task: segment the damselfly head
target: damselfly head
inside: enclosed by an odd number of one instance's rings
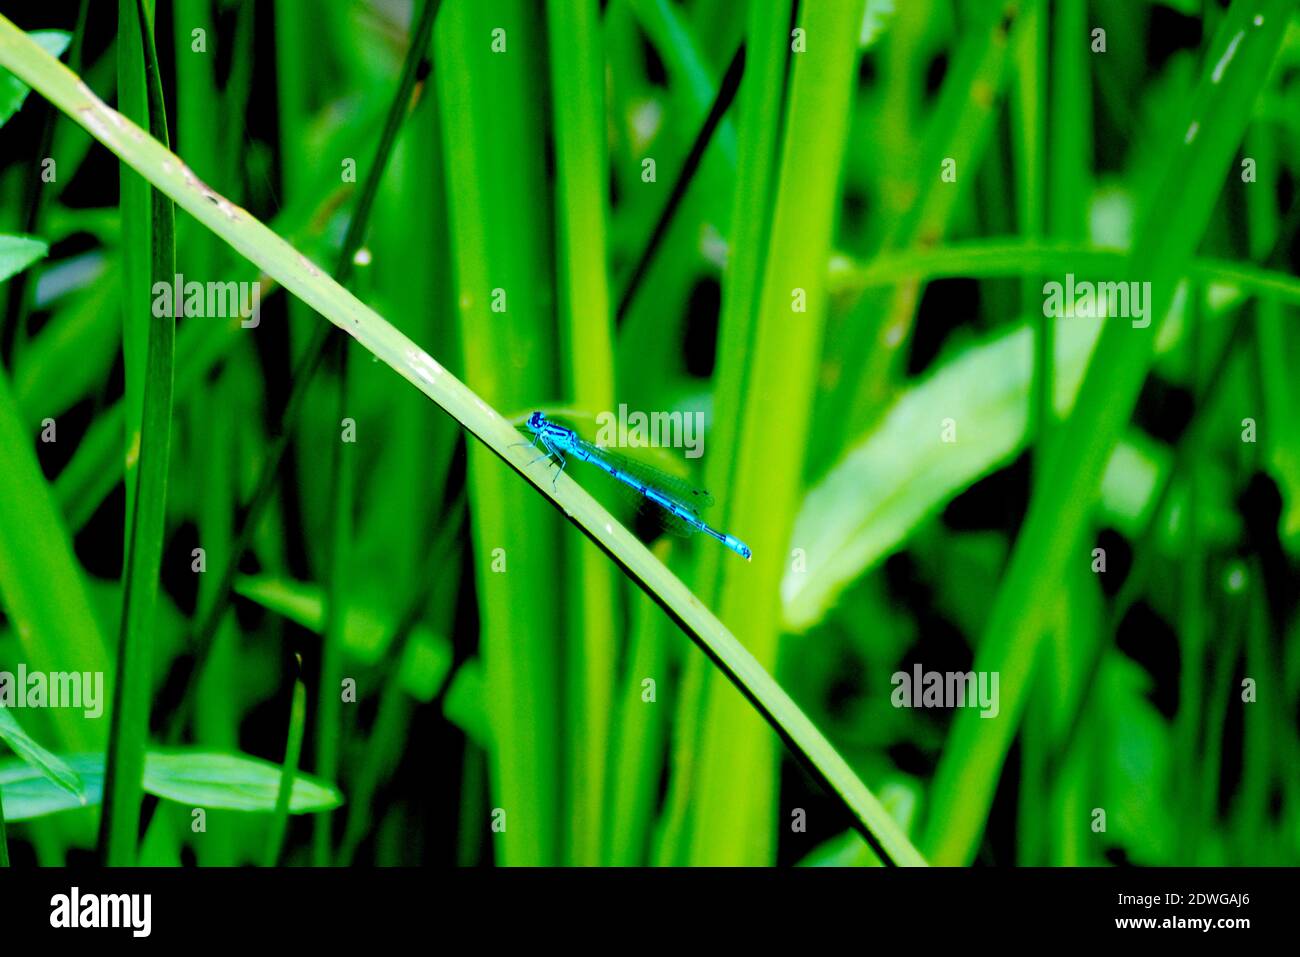
[[[530,416],[526,423],[528,428],[535,432],[540,432],[545,427],[546,421],[543,413],[539,411],[535,411]]]

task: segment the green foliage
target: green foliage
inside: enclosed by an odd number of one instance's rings
[[[862,0],[432,0],[275,5],[119,0],[117,15],[0,28],[0,669],[101,671],[112,701],[103,720],[69,707],[0,713],[0,855],[52,864],[93,848],[111,863],[580,865],[1291,864],[1300,858],[1297,599],[1300,523],[1295,181],[1300,177],[1300,21],[1286,0],[1197,2]],[[675,447],[626,450],[714,495],[709,520],[754,548],[748,564],[708,538],[654,541],[598,474],[541,462],[518,428],[532,409],[565,419],[589,439],[621,407],[699,416],[701,461]],[[970,708],[899,708],[893,678],[917,665],[1000,676],[998,717]],[[1149,322],[1044,315],[1048,281],[1149,281]],[[177,275],[201,283],[259,284],[259,315],[155,315],[154,286]],[[204,834],[186,816],[199,806],[226,817]],[[142,833],[142,795],[164,798]],[[731,107],[728,68],[744,64]]]

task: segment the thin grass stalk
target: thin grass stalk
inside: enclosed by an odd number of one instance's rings
[[[459,58],[465,67],[456,74],[436,73],[446,158],[446,184],[454,252],[457,317],[465,377],[485,396],[478,403],[518,408],[556,392],[554,336],[549,307],[548,214],[532,198],[545,192],[543,170],[532,160],[543,152],[538,120],[544,89],[542,66],[523,51],[541,48],[537,7],[514,1],[489,9],[461,2],[448,7],[437,28],[438,57]],[[566,741],[564,697],[578,689],[563,688],[563,656],[557,653],[555,636],[573,624],[560,618],[560,540],[552,516],[481,447],[470,446],[467,469],[480,635],[493,745],[488,761],[491,804],[482,814],[492,822],[497,862],[509,865],[553,865],[560,861],[567,779],[561,742]],[[512,428],[507,428],[524,464],[548,490],[561,483]],[[493,28],[505,30],[507,55],[493,53],[490,46]]]
[[[750,53],[739,92],[738,157],[731,220],[732,226],[720,321],[713,408],[738,408],[748,391],[749,361],[761,293],[762,271],[769,244],[781,128],[783,108],[790,53],[787,38],[794,0],[750,0],[747,9],[745,43]],[[687,853],[690,798],[696,782],[696,758],[706,716],[704,697],[709,664],[693,656],[687,659],[674,726],[669,795],[656,849],[657,863],[679,863],[674,855]],[[735,417],[717,416],[709,438],[712,451],[706,464],[706,481],[711,488],[728,489],[734,483],[735,451],[740,439]],[[698,593],[716,604],[725,558],[718,550],[704,549],[697,558],[694,579]],[[719,519],[726,528],[732,523],[728,499],[720,503]]]
[[[143,413],[152,282],[149,252],[151,248],[150,186],[124,163],[119,163],[119,208],[121,231],[123,330],[122,337],[126,429],[123,437],[126,468],[125,482],[127,523],[134,513]],[[147,129],[150,125],[145,55],[139,24],[138,0],[118,0],[117,59],[117,93],[120,113]]]
[[[1053,6],[1051,50],[1051,108],[1048,122],[1051,147],[1046,156],[1048,182],[1047,211],[1050,234],[1059,241],[1077,241],[1085,239],[1088,233],[1088,200],[1093,191],[1089,158],[1093,156],[1090,51],[1084,39],[1088,33],[1087,0],[1055,0]]]
[[[605,153],[606,128],[601,23],[597,0],[549,0],[547,7],[557,174],[558,251],[563,375],[566,391],[578,407],[605,411],[614,407],[614,356],[606,248],[608,163]],[[568,758],[568,838],[565,843],[570,863],[592,865],[600,863],[605,806],[605,784],[618,640],[612,624],[620,619],[613,569],[593,544],[578,539],[573,550],[566,550],[566,584],[575,619],[566,626]]]
[[[353,537],[353,501],[356,471],[354,442],[345,438],[343,431],[349,420],[349,340],[336,329],[331,329],[331,341],[327,347],[334,374],[335,414],[329,428],[340,430],[337,438],[331,435],[330,476],[328,484],[328,538],[325,563],[324,620],[321,636],[321,654],[316,706],[315,768],[317,776],[333,784],[338,776],[339,753],[343,736],[341,691],[343,642],[349,595],[351,544]],[[313,834],[313,864],[318,867],[327,866],[332,856],[332,813],[326,812],[315,816]]]
[[[274,810],[272,814],[264,859],[264,866],[273,867],[280,861],[287,829],[290,804],[294,781],[298,772],[306,722],[306,689],[300,674],[295,679],[292,692],[281,781]]]
[[[1131,256],[1131,251],[1068,241],[1026,242],[1008,237],[994,237],[878,256],[865,266],[851,265],[832,274],[832,289],[837,296],[851,297],[873,287],[892,285],[901,279],[928,280],[953,277],[986,278],[1015,277],[1028,270],[1040,273],[1088,272],[1111,273],[1121,269]],[[1204,285],[1217,284],[1237,286],[1246,294],[1300,307],[1300,280],[1280,269],[1209,257],[1199,257],[1189,260],[1181,277]]]
[[[802,462],[819,371],[827,299],[826,272],[839,194],[839,181],[818,171],[841,169],[857,59],[857,31],[862,21],[863,3],[811,4],[801,10],[802,28],[821,42],[794,56],[790,97],[772,215],[771,238],[758,301],[748,385],[742,406],[716,410],[719,417],[737,417],[741,423],[733,485],[729,488],[727,522],[754,550],[751,564],[730,563],[723,572],[720,615],[746,636],[748,649],[767,667],[775,667],[780,629],[779,584],[789,561],[790,537],[802,482]],[[777,808],[777,754],[767,730],[740,698],[713,675],[707,692],[698,784],[693,794],[689,863],[770,865],[775,855],[775,823],[785,817]],[[737,794],[735,781],[747,782]]]
[[[101,858],[111,867],[134,864],[140,817],[152,678],[152,632],[166,530],[166,492],[170,457],[175,315],[153,316],[151,309],[141,317],[146,327],[128,321],[127,332],[145,332],[147,343],[143,381],[137,493],[131,505],[118,654],[99,841]],[[169,139],[153,36],[152,14],[144,0],[134,0],[134,25],[123,1],[118,34],[135,33],[142,51],[150,132],[164,147]],[[147,234],[151,237],[150,290],[156,283],[171,284],[175,274],[174,212],[172,201],[165,193],[144,183],[150,207]],[[128,289],[123,295],[129,311],[136,308],[136,299]],[[123,169],[123,179],[139,179],[134,171]]]
[[[1016,74],[1011,93],[1012,152],[1019,233],[1028,243],[1040,240],[1046,227],[1046,51],[1048,44],[1048,13],[1045,3],[1028,4],[1010,39]],[[1057,689],[1044,682],[1028,706],[1038,719],[1028,721],[1022,742],[1017,861],[1023,863],[1044,863],[1048,819],[1040,812],[1050,801],[1050,785],[1042,776],[1050,734],[1039,733],[1050,726],[1060,702]],[[1034,327],[1033,377],[1030,388],[1027,421],[1037,449],[1043,449],[1055,421],[1055,317],[1040,315]],[[1021,277],[1018,306],[1019,314],[1035,317],[1041,297],[1040,277],[1030,272]],[[1052,631],[1051,655],[1054,662],[1069,654],[1069,645],[1060,640],[1067,626],[1061,621]],[[1039,482],[1042,473],[1034,472],[1033,479]]]
[[[195,52],[195,30],[207,40],[215,41],[216,32],[212,21],[210,0],[176,0],[173,17],[173,45],[176,70],[176,136],[178,152],[193,158],[195,172],[223,192],[231,191],[237,178],[226,176],[226,170],[238,168],[223,164],[219,143],[222,124],[214,124],[212,117],[221,116],[221,105],[216,83],[216,57],[206,52]],[[182,222],[179,246],[185,250],[181,271],[204,277],[212,276],[221,244],[213,237],[195,225]],[[236,54],[231,63],[237,63],[240,58]]]

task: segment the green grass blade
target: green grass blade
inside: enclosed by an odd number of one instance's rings
[[[479,410],[487,413],[490,405],[513,407],[556,392],[556,337],[552,320],[550,207],[534,199],[546,193],[543,170],[527,159],[544,150],[538,119],[546,101],[544,69],[540,60],[520,55],[499,56],[478,40],[500,26],[514,49],[544,49],[540,7],[514,0],[491,9],[471,4],[450,5],[438,26],[437,49],[440,62],[460,59],[464,67],[455,77],[443,70],[437,76],[455,276],[456,316],[466,380],[482,393]],[[559,692],[568,655],[555,636],[564,634],[559,616],[564,592],[562,549],[570,544],[542,503],[501,468],[486,448],[469,446],[467,473],[482,656],[494,745],[489,755],[491,807],[506,811],[506,830],[493,833],[498,864],[559,864],[566,825],[563,813],[569,781],[566,771],[565,699]],[[528,474],[541,484],[552,481],[545,462],[537,462]],[[505,304],[495,312],[489,305],[498,289]],[[523,447],[515,449],[528,463],[537,457]],[[515,432],[505,443],[522,445]]]
[[[646,863],[650,832],[663,762],[663,744],[668,730],[667,703],[658,699],[658,690],[669,670],[666,651],[667,625],[652,602],[641,594],[633,599],[633,621],[625,671],[620,680],[613,704],[615,718],[611,735],[611,767],[607,782],[609,807],[603,844],[603,864],[611,866],[638,866]],[[645,680],[655,681],[655,699],[647,700]]]
[[[1005,237],[995,237],[921,249],[912,249],[877,257],[864,267],[841,262],[832,269],[832,287],[837,296],[852,297],[869,288],[889,285],[907,279],[922,281],[952,277],[988,278],[1017,277],[1028,273],[1063,274],[1067,272],[1112,274],[1124,267],[1132,252],[1067,241],[1053,242],[1024,241]],[[1300,279],[1280,271],[1242,262],[1200,256],[1187,262],[1184,275],[1203,285],[1219,284],[1238,287],[1242,292],[1295,306],[1300,305]]]
[[[608,409],[614,408],[613,351],[606,243],[606,197],[609,174],[605,153],[604,65],[600,15],[596,0],[552,0],[547,6],[557,165],[557,212],[560,227],[561,315],[566,385],[569,398],[580,407]],[[617,645],[608,623],[618,620],[614,572],[599,550],[586,541],[578,541],[576,550],[566,556],[567,588],[578,618],[569,628],[567,695],[569,822],[567,843],[573,864],[599,864],[605,809],[606,756],[609,744]]]
[[[141,411],[136,495],[128,497],[128,547],[123,584],[123,596],[115,688],[107,764],[104,811],[101,817],[100,851],[105,863],[116,867],[135,863],[142,795],[143,766],[149,726],[154,616],[166,531],[166,492],[170,456],[175,316],[155,317],[151,308],[139,313],[141,293],[146,304],[155,283],[171,284],[175,275],[173,204],[163,192],[144,184],[149,219],[143,232],[150,237],[149,283],[142,289],[125,288],[123,298],[129,316],[124,328],[124,349],[130,354],[144,344],[145,367],[127,367],[128,391],[133,376],[140,376]],[[123,0],[119,26],[119,55],[138,44],[143,52],[142,77],[147,86],[149,130],[166,147],[167,131],[151,18],[143,0]],[[138,178],[124,167],[124,217],[128,222],[140,215],[137,209],[125,207],[126,180]],[[120,70],[119,81],[125,85],[130,66]],[[128,268],[127,281],[138,280]],[[136,40],[124,39],[133,32]]]
[[[804,6],[799,26],[819,41],[793,56],[790,100],[777,172],[770,241],[757,309],[747,391],[742,403],[724,411],[741,422],[725,523],[754,549],[751,565],[724,565],[720,614],[745,636],[747,646],[758,661],[774,668],[781,627],[777,589],[787,564],[802,477],[801,460],[810,431],[826,311],[826,271],[839,193],[838,181],[812,171],[840,168],[844,153],[863,6],[862,2]],[[715,675],[706,694],[698,783],[692,787],[690,864],[762,865],[773,860],[777,811],[777,755],[765,730],[745,703]],[[794,309],[794,290],[803,290],[807,312]],[[744,780],[748,786],[738,795],[733,782]]]
[[[739,95],[738,162],[732,204],[732,235],[726,272],[713,400],[717,408],[737,408],[748,391],[749,359],[761,297],[762,271],[770,240],[772,203],[778,171],[779,125],[769,118],[781,115],[790,54],[786,31],[792,15],[792,0],[783,0],[775,5],[755,0],[748,5],[746,28],[747,63]],[[706,716],[703,705],[708,663],[692,657],[687,663],[678,702],[669,793],[657,843],[656,863],[678,863],[688,846],[685,836],[689,823],[691,796],[696,786],[697,756]],[[707,483],[718,489],[732,488],[740,435],[733,418],[719,422],[711,437],[713,450],[707,465]],[[696,565],[695,582],[698,594],[715,604],[727,557],[714,550],[702,550]],[[725,526],[731,522],[725,505],[716,518]]]
[[[75,556],[70,537],[40,469],[29,435],[12,397],[6,376],[0,372],[0,477],[0,581],[0,598],[30,670],[72,670],[110,673],[110,658],[86,589],[86,582]],[[104,732],[99,722],[86,720],[75,710],[56,709],[49,715],[61,743],[73,748],[102,746]]]
[[[291,797],[294,789],[304,737],[306,716],[306,689],[300,676],[294,682],[281,781],[272,818],[270,834],[266,846],[265,866],[272,867],[276,865],[281,855],[290,809]]]

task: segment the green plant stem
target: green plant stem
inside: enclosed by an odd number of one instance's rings
[[[605,150],[604,62],[599,8],[594,0],[552,0],[547,6],[555,125],[561,282],[561,334],[565,342],[565,386],[576,405],[609,410],[614,404],[614,356],[606,246],[607,234],[605,196],[609,173]],[[614,571],[595,546],[582,539],[566,557],[567,585],[576,618],[569,629],[567,698],[569,819],[566,846],[572,864],[598,865],[605,812],[606,757],[609,747],[617,643],[609,625],[618,618]]]
[[[152,680],[152,631],[165,536],[167,482],[170,454],[175,316],[151,317],[151,311],[127,323],[127,331],[144,331],[147,341],[136,495],[129,502],[130,522],[116,675],[100,832],[100,853],[106,865],[119,866],[135,864]],[[150,14],[143,0],[123,0],[118,39],[134,33],[143,51],[150,131],[162,144],[167,143],[167,129]],[[170,283],[175,273],[174,216],[171,200],[162,191],[145,186],[149,196],[150,288],[157,282]],[[124,296],[129,309],[138,308],[135,295]],[[124,167],[123,179],[135,179],[135,173]]]
[[[1067,272],[1115,274],[1132,256],[1131,250],[1109,249],[1071,241],[1033,242],[1003,236],[925,248],[915,248],[876,257],[868,264],[834,271],[830,281],[833,295],[851,297],[874,287],[889,286],[906,279],[921,281],[957,277],[981,278],[1018,277],[1030,272],[1063,275]],[[1277,268],[1266,268],[1250,263],[1198,256],[1188,261],[1182,277],[1193,279],[1202,285],[1221,284],[1237,286],[1245,293],[1291,305],[1300,305],[1300,280]]]
[[[782,115],[790,51],[786,39],[794,0],[773,3],[751,0],[747,12],[745,42],[750,51],[739,103],[738,158],[732,206],[732,230],[719,331],[719,362],[714,389],[714,408],[735,408],[749,392],[750,359],[762,290],[762,271],[770,241],[772,204],[778,172],[780,123],[770,119]],[[698,788],[698,755],[707,716],[704,704],[710,663],[693,657],[686,662],[676,712],[669,793],[656,842],[655,864],[682,864],[690,843],[687,839],[693,796]],[[736,455],[741,436],[734,417],[721,418],[712,433],[713,452],[708,459],[706,476],[710,488],[730,488],[735,480]],[[706,601],[717,602],[725,559],[717,550],[703,550],[695,565],[695,586]],[[725,506],[719,519],[729,526],[732,519]]]
[[[863,3],[809,4],[802,9],[800,26],[824,43],[816,54],[794,54],[788,111],[776,174],[770,243],[758,298],[748,384],[744,398],[719,410],[719,416],[738,416],[740,425],[725,521],[753,547],[753,562],[724,566],[721,615],[741,629],[756,660],[774,669],[781,630],[779,584],[789,560],[790,538],[802,482],[802,461],[811,423],[826,312],[826,270],[839,194],[838,179],[813,173],[842,167],[857,57],[857,33],[863,14]],[[713,675],[705,694],[698,781],[692,792],[689,864],[771,864],[775,848],[777,813],[777,753],[767,733],[744,702]],[[744,780],[747,786],[737,794],[734,782]]]
[[[550,272],[554,231],[548,206],[534,201],[548,189],[544,171],[528,159],[544,149],[538,117],[546,107],[545,74],[540,59],[493,53],[481,39],[500,26],[514,48],[544,49],[542,8],[514,0],[497,5],[455,4],[448,7],[435,37],[440,61],[459,56],[463,69],[436,74],[446,164],[444,170],[454,265],[455,315],[465,378],[484,394],[479,404],[516,407],[558,390],[557,362],[561,348],[554,331]],[[492,832],[497,863],[511,866],[555,865],[563,861],[569,794],[568,698],[586,689],[565,687],[573,657],[557,649],[556,637],[578,623],[561,618],[565,585],[560,554],[570,541],[542,504],[500,467],[488,450],[471,444],[467,458],[467,482],[480,628],[479,639],[493,747],[488,753],[491,803],[482,816],[504,812],[506,827]],[[553,470],[537,461],[532,474],[550,487]],[[509,442],[528,452],[512,428]]]
[[[306,689],[300,675],[294,680],[281,781],[271,821],[264,861],[265,866],[272,867],[278,863],[282,852],[287,826],[294,781],[298,771],[305,729],[306,713]]]
[[[316,773],[323,780],[333,784],[338,774],[342,711],[341,702],[342,651],[349,593],[353,495],[356,468],[353,442],[340,435],[333,446],[328,498],[329,504],[324,603],[324,625],[321,636],[321,654],[316,721]],[[355,422],[348,416],[349,386],[349,339],[333,329],[333,340],[328,348],[335,375],[336,412],[332,426],[342,431],[345,422]],[[316,867],[327,866],[332,855],[332,815],[328,812],[315,816],[312,859]]]

